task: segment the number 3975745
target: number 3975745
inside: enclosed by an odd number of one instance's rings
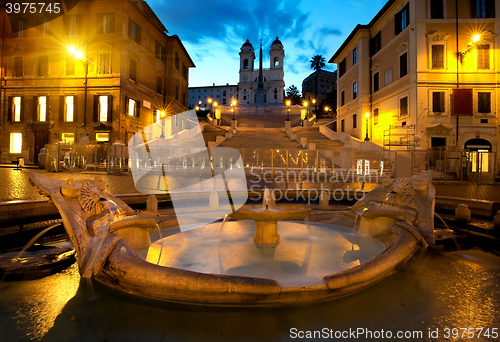
[[[15,13],[16,14],[22,13],[24,14],[29,13],[34,14],[39,13],[37,14],[48,13],[60,13],[61,9],[61,3],[29,3],[12,3],[6,2],[6,10],[7,14]]]

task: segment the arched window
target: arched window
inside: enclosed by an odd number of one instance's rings
[[[280,58],[276,57],[274,59],[274,67],[279,67],[280,66],[279,63],[279,59]]]
[[[244,59],[243,64],[243,69],[248,69],[248,59]]]

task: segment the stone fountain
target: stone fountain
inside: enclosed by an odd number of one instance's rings
[[[411,257],[419,245],[433,244],[433,231],[434,189],[430,181],[431,174],[412,179],[397,179],[379,186],[348,210],[333,212],[319,223],[309,209],[300,208],[285,210],[274,204],[271,192],[264,193],[263,208],[245,206],[230,214],[230,219],[177,233],[150,244],[150,235],[162,220],[162,215],[135,211],[120,200],[104,191],[104,183],[99,180],[59,181],[37,173],[30,173],[31,180],[47,195],[51,197],[60,212],[66,229],[76,249],[80,274],[129,293],[162,300],[210,305],[253,305],[304,302],[340,297],[360,290],[378,282],[394,272]],[[312,222],[292,221],[308,216]]]

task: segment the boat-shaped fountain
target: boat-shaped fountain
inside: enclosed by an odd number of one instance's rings
[[[317,222],[319,215],[309,214],[310,208],[275,205],[270,192],[266,192],[262,206],[244,206],[224,220],[174,234],[151,243],[149,234],[161,227],[162,216],[158,213],[136,212],[120,200],[104,191],[105,183],[98,180],[60,181],[38,173],[30,173],[31,180],[55,203],[62,217],[65,228],[75,246],[80,274],[129,293],[162,300],[207,305],[258,305],[329,299],[344,296],[365,288],[380,281],[394,272],[411,257],[420,244],[434,244],[433,226],[434,192],[429,173],[418,178],[401,178],[379,186],[350,208],[321,215],[323,222]]]

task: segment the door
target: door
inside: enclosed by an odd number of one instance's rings
[[[444,167],[444,153],[446,149],[446,138],[444,137],[431,137],[431,147],[432,153],[430,161],[430,166],[435,168],[436,171],[443,171]]]
[[[49,131],[34,131],[34,163],[37,164],[38,162],[38,155],[40,151],[45,145],[49,143]]]

